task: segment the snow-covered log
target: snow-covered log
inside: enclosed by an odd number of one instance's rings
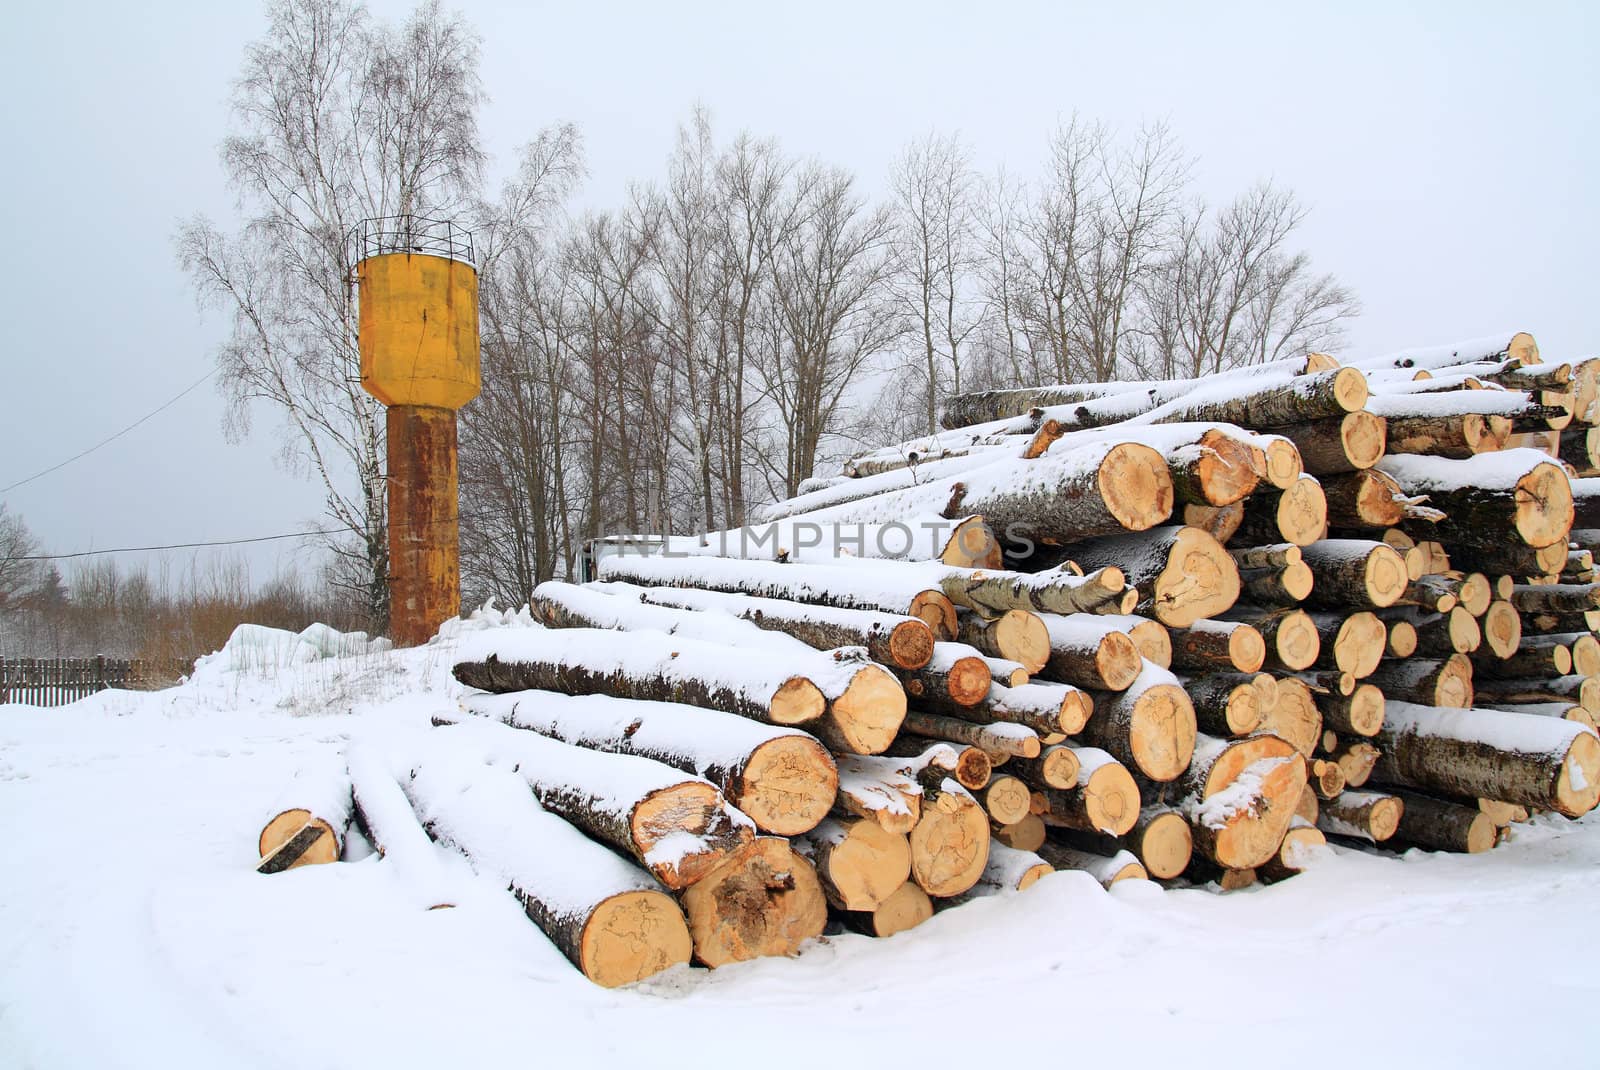
[[[1106,889],[1123,880],[1144,880],[1150,877],[1143,866],[1131,852],[1124,850],[1110,857],[1076,849],[1057,842],[1048,841],[1037,850],[1040,856],[1057,870],[1076,870],[1086,872]]]
[[[922,790],[915,780],[900,770],[895,763],[863,756],[843,755],[838,760],[839,786],[835,809],[839,814],[870,818],[882,826],[885,831],[905,835],[912,831],[921,816]]]
[[[780,520],[698,535],[665,536],[660,539],[659,552],[680,557],[710,557],[790,563],[828,564],[842,558],[937,562],[956,567],[999,567],[1001,548],[982,516],[965,516],[948,519],[936,513],[903,516],[891,523],[875,524],[819,519],[803,512]]]
[[[1218,429],[1208,429],[1194,443],[1169,451],[1166,456],[1177,502],[1225,506],[1244,499],[1254,490],[1259,480],[1249,444]]]
[[[913,882],[907,881],[875,909],[869,912],[848,912],[842,915],[846,924],[857,931],[873,937],[886,938],[915,927],[933,916],[934,910],[931,897]]]
[[[830,905],[841,910],[874,911],[910,877],[911,855],[906,835],[886,832],[878,822],[865,818],[848,818],[843,820],[828,819],[806,834],[795,838],[793,845],[796,851],[811,862]]]
[[[275,873],[301,865],[337,862],[343,854],[346,836],[353,814],[350,778],[342,755],[335,758],[319,759],[301,768],[267,811],[268,816],[258,836],[258,873]]]
[[[1030,682],[1015,688],[992,683],[988,692],[979,702],[965,706],[950,702],[918,700],[931,710],[977,724],[1007,723],[1026,727],[1041,735],[1062,734],[1071,735],[1081,731],[1093,711],[1092,699],[1087,692],[1069,685],[1047,682]]]
[[[1286,541],[1303,547],[1324,536],[1327,528],[1327,503],[1320,481],[1315,477],[1305,474],[1286,489],[1259,491],[1245,501],[1244,515],[1231,541],[1237,545],[1256,545]]]
[[[784,633],[822,651],[852,646],[865,647],[872,659],[883,664],[912,669],[926,665],[933,652],[934,635],[926,623],[917,617],[868,610],[835,608],[772,598],[672,587],[641,588],[640,600],[652,605],[699,611],[718,611],[732,614],[767,630]]]
[[[1030,673],[1035,673],[1046,664],[1049,654],[1048,630],[1038,615],[1028,610],[1011,609],[992,620],[986,620],[977,613],[961,613],[957,627],[957,636],[961,642],[973,647],[988,656],[1004,658],[1019,664]]]
[[[529,916],[585,977],[607,988],[634,982],[690,960],[692,943],[682,910],[644,871],[587,837],[565,821],[543,809],[511,769],[488,767],[461,755],[432,754],[400,784],[429,833],[442,844],[464,854],[479,873],[505,883]]]
[[[806,727],[836,749],[869,754],[884,749],[893,738],[905,711],[905,695],[898,682],[880,667],[856,658],[825,654],[796,644],[791,651],[756,645],[730,660],[724,643],[644,631],[624,633],[607,629],[498,629],[470,634],[461,641],[453,674],[465,685],[492,692],[547,690],[573,694],[607,694],[622,698],[683,702],[736,714],[768,724]]]
[[[915,669],[895,668],[891,670],[902,684],[909,699],[942,708],[947,706],[970,707],[980,703],[988,695],[992,682],[992,674],[988,664],[979,651],[962,643],[936,643],[929,661],[923,667]]]
[[[1473,663],[1465,655],[1454,654],[1442,659],[1411,658],[1404,661],[1383,663],[1368,679],[1382,690],[1387,699],[1432,707],[1467,708],[1473,705],[1475,694]]]
[[[793,851],[786,839],[761,835],[750,841],[681,895],[696,960],[710,967],[766,956],[793,956],[807,940],[820,936],[827,922],[827,904],[813,867]]]
[[[1240,592],[1239,571],[1233,559],[1220,543],[1198,528],[1175,525],[1145,532],[1098,539],[1073,547],[1073,558],[1086,569],[1118,565],[1139,594],[1138,613],[1151,616],[1171,627],[1188,627],[1197,620],[1214,616],[1232,607]]]
[[[965,893],[944,901],[947,905],[954,906],[979,898],[1023,891],[1053,871],[1053,867],[1035,852],[1015,849],[997,842],[991,844],[989,857],[983,873],[976,884]]]
[[[1463,710],[1438,708],[1390,700],[1384,727],[1376,739],[1384,754],[1374,773],[1374,781],[1462,798],[1489,798],[1516,804],[1552,809],[1572,818],[1592,810],[1600,796],[1600,740],[1594,730],[1566,720],[1479,709]]]
[[[710,781],[644,757],[587,750],[482,718],[466,717],[453,724],[450,718],[435,717],[437,746],[458,748],[463,754],[478,754],[487,763],[516,769],[544,808],[560,816],[593,837],[630,856],[669,889],[679,890],[695,883],[752,840],[756,830],[750,819],[732,807]]]
[[[355,822],[380,856],[400,873],[403,882],[421,907],[432,909],[450,905],[446,876],[439,852],[425,831],[400,785],[393,761],[370,744],[356,744],[347,753]]]
[[[980,724],[945,715],[935,714],[912,709],[907,712],[904,724],[905,732],[931,739],[957,742],[981,748],[992,756],[1017,757],[1037,757],[1041,746],[1038,736],[1033,730],[1022,725],[1003,722]]]
[[[901,762],[898,766],[919,783],[925,782],[938,771],[940,775],[949,775],[969,791],[978,792],[991,782],[994,764],[988,753],[978,747],[966,744],[957,745],[946,742],[932,742],[906,733],[901,736],[881,756],[887,758],[914,759],[910,762]]]
[[[604,695],[570,696],[545,690],[496,695],[468,695],[460,701],[464,711],[587,749],[646,758],[708,779],[763,831],[790,836],[814,827],[827,813],[837,794],[838,777],[832,757],[814,737],[798,730],[765,725],[721,711],[676,703],[618,699]]]
[[[1085,726],[1081,736],[1084,741],[1105,750],[1155,782],[1175,780],[1189,764],[1193,752],[1196,733],[1195,713],[1187,694],[1172,673],[1145,661],[1141,672],[1128,689],[1119,693],[1101,692],[1095,696],[1096,713]]]
[[[1382,356],[1351,361],[1352,366],[1373,371],[1385,369],[1405,369],[1417,371],[1431,371],[1470,363],[1514,359],[1521,364],[1540,364],[1539,350],[1532,334],[1522,331],[1507,331],[1491,335],[1439,345],[1412,347]]]
[[[1492,547],[1511,540],[1537,548],[1564,541],[1574,522],[1573,487],[1565,471],[1545,454],[1530,449],[1509,449],[1464,460],[1416,456],[1389,456],[1379,463],[1379,469],[1393,477],[1407,495],[1426,496],[1427,504],[1446,513],[1436,524],[1441,539]]]
[[[1032,788],[1042,791],[1049,789],[1067,790],[1077,788],[1080,777],[1082,759],[1078,755],[1078,748],[1065,744],[1055,744],[1042,749],[1040,754],[1033,758],[1013,758],[1006,763],[1006,769]],[[1104,753],[1094,749],[1095,754]]]
[[[1099,748],[1083,747],[1073,749],[1080,766],[1076,783],[1068,788],[1047,787],[1040,790],[1048,807],[1042,815],[1046,825],[1123,836],[1132,829],[1140,811],[1140,798],[1138,786],[1127,769],[1110,754]]]
[[[1391,794],[1365,791],[1345,791],[1332,798],[1325,798],[1320,805],[1318,828],[1326,834],[1354,837],[1375,843],[1384,842],[1392,837],[1400,825],[1404,804],[1403,800]]]
[[[1358,539],[1323,539],[1303,548],[1304,562],[1314,573],[1314,587],[1307,600],[1313,604],[1331,607],[1365,609],[1382,608],[1395,604],[1406,592],[1408,577],[1404,559],[1391,547],[1379,541]]]
[[[1221,619],[1248,623],[1261,634],[1266,645],[1266,664],[1289,671],[1304,670],[1317,663],[1321,650],[1320,633],[1310,615],[1299,609],[1267,608],[1240,604],[1221,615]]]
[[[1259,673],[1220,672],[1181,681],[1195,711],[1198,730],[1215,736],[1234,737],[1249,735],[1257,729],[1264,715],[1277,702],[1277,680],[1269,674]]]
[[[1584,584],[1546,584],[1530,585],[1520,584],[1513,587],[1510,603],[1521,613],[1544,613],[1565,614],[1586,612],[1600,608],[1600,583]]]
[[[987,618],[995,618],[1010,610],[1027,610],[1060,614],[1085,613],[1127,613],[1138,600],[1126,585],[1123,569],[1111,564],[1082,577],[1058,568],[1036,573],[997,571],[953,571],[942,580],[941,589],[957,606],[970,609]]]
[[[1100,833],[1057,828],[1051,835],[1066,845],[1103,856],[1112,856],[1121,851],[1128,851],[1136,857],[1152,879],[1167,880],[1180,876],[1190,864],[1193,850],[1193,836],[1188,823],[1181,814],[1169,807],[1160,804],[1143,808],[1127,833],[1119,837]]]
[[[1172,666],[1178,669],[1196,672],[1230,671],[1253,674],[1262,667],[1266,654],[1266,644],[1260,633],[1250,625],[1240,622],[1203,619],[1195,621],[1189,628],[1174,630],[1171,634]]]
[[[1230,869],[1249,869],[1269,861],[1280,846],[1307,780],[1305,759],[1287,742],[1268,733],[1235,740],[1201,737],[1196,744],[1194,760],[1176,785],[1179,811],[1190,824],[1196,853],[1217,865]]]
[[[1090,614],[1057,615],[1045,614],[1040,616],[1047,629],[1050,645],[1049,658],[1038,674],[1048,679],[1078,687],[1114,691],[1125,690],[1141,672],[1141,656],[1132,639],[1104,617]]]
[[[1326,837],[1313,823],[1307,822],[1297,816],[1286,833],[1283,842],[1274,856],[1255,870],[1261,879],[1269,883],[1283,880],[1302,872],[1313,860],[1317,849],[1326,846]]]
[[[1197,400],[1188,399],[1170,404],[1155,418],[1157,422],[1192,422],[1219,421],[1254,428],[1288,427],[1310,421],[1339,417],[1363,408],[1368,399],[1369,391],[1365,375],[1357,369],[1345,368],[1296,377],[1278,384],[1245,387],[1235,396],[1203,397],[1208,393],[1225,393],[1231,384],[1220,384],[1195,392],[1202,396]]]
[[[1304,471],[1319,477],[1371,468],[1385,454],[1387,431],[1384,419],[1362,409],[1334,417],[1280,427],[1279,432],[1292,441],[1300,454]]]

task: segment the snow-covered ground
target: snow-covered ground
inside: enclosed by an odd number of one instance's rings
[[[973,902],[888,941],[847,934],[820,939],[794,960],[766,960],[710,971],[681,968],[633,989],[605,991],[584,981],[498,886],[446,855],[454,909],[430,911],[391,864],[377,858],[262,877],[252,871],[262,816],[301,763],[373,734],[423,730],[432,712],[453,707],[459,689],[449,677],[451,642],[316,660],[295,649],[241,661],[219,655],[180,688],[152,694],[109,692],[64,708],[0,707],[0,1065],[32,1067],[692,1066],[1113,1065],[1448,1066],[1600,1066],[1590,1015],[1600,992],[1590,933],[1600,892],[1600,820],[1536,819],[1487,856],[1384,856],[1332,848],[1296,880],[1226,895],[1126,881],[1108,895],[1082,873],[1056,873],[1021,895]]]

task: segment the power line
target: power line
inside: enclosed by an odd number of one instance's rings
[[[215,375],[218,369],[214,368],[178,394],[133,423],[98,443],[48,468],[0,489],[1,495],[50,474],[100,449],[130,432],[171,406]]]
[[[113,548],[49,555],[22,555],[11,560],[46,561],[63,560],[109,554],[227,546],[320,536],[335,533],[324,529],[313,530],[239,539],[205,541],[149,546]]]

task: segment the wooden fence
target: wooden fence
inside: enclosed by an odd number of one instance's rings
[[[148,690],[171,685],[193,666],[174,660],[160,661],[96,657],[62,659],[0,659],[0,703],[22,703],[40,706],[64,705],[108,688]]]

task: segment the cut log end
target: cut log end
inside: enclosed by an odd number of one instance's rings
[[[1577,817],[1589,812],[1600,802],[1600,740],[1588,733],[1582,733],[1574,739],[1561,766],[1556,787],[1556,809],[1570,817]]]
[[[304,865],[323,864],[339,861],[341,848],[339,837],[329,823],[304,809],[289,809],[273,817],[262,830],[258,839],[258,851],[261,861],[258,865],[259,872],[278,872]]]
[[[1019,663],[1030,673],[1037,673],[1048,661],[1050,649],[1048,628],[1038,614],[1015,608],[1005,613],[991,626],[999,655]]]
[[[1231,555],[1217,540],[1198,528],[1184,527],[1177,533],[1167,559],[1167,566],[1154,583],[1154,615],[1162,623],[1171,627],[1187,628],[1198,620],[1215,616],[1231,608],[1239,596],[1241,587],[1239,570]]]
[[[793,955],[804,941],[821,934],[826,924],[826,901],[812,866],[792,851],[785,840],[776,837],[756,837],[683,893],[683,903],[696,959],[710,968],[765,955]]]
[[[1154,448],[1134,443],[1123,443],[1110,448],[1100,466],[1097,481],[1101,497],[1108,512],[1128,531],[1143,531],[1162,523],[1170,517],[1174,504],[1174,490],[1165,459]]]
[[[940,897],[953,896],[970,889],[980,877],[987,863],[990,838],[990,823],[982,808],[967,795],[947,792],[932,801],[925,801],[921,818],[909,837],[912,859],[912,879],[928,894]]]
[[[982,516],[969,517],[957,524],[941,554],[941,562],[947,565],[964,568],[1000,568],[1003,562],[1002,547]]]
[[[598,905],[583,924],[578,950],[579,968],[588,979],[604,987],[615,987],[640,981],[672,966],[689,962],[694,945],[682,911],[668,895],[654,890],[634,890],[616,895]]]
[[[919,669],[927,665],[932,656],[935,642],[932,629],[922,620],[910,620],[899,623],[891,631],[886,645],[891,659],[898,667],[908,669]]]
[[[837,793],[838,775],[832,758],[821,744],[807,736],[785,735],[761,744],[750,754],[731,800],[761,828],[776,835],[791,836],[810,830],[827,815]]]
[[[1136,698],[1129,729],[1129,743],[1136,765],[1147,777],[1162,782],[1175,780],[1187,767],[1193,756],[1197,732],[1197,725],[1193,705],[1182,687],[1174,684],[1158,684],[1147,689]]]
[[[844,691],[831,705],[829,721],[825,722],[839,738],[831,741],[841,748],[857,754],[880,754],[891,745],[904,720],[907,706],[905,690],[894,676],[877,665],[869,665],[856,672]],[[985,682],[983,693],[987,693],[988,668],[980,659],[971,658],[981,669]]]
[[[1363,410],[1348,413],[1341,421],[1340,435],[1345,455],[1352,467],[1357,470],[1370,469],[1383,457],[1386,443],[1386,430],[1384,419]]]
[[[708,782],[687,781],[654,791],[639,801],[633,808],[629,818],[631,840],[642,857],[649,858],[660,844],[679,841],[686,832],[695,836],[699,849],[674,854],[675,861],[657,863],[652,860],[647,868],[669,888],[680,889],[698,881],[728,858],[728,852],[750,838],[749,825],[732,825],[721,793]]]
[[[788,726],[806,724],[820,719],[826,708],[826,700],[819,689],[808,679],[798,676],[785,680],[769,703],[771,723]]]
[[[1533,547],[1542,547],[1564,542],[1573,524],[1574,504],[1571,483],[1564,469],[1554,463],[1540,463],[1517,482],[1515,490],[1515,529],[1525,543]]]
[[[847,823],[843,838],[827,846],[825,861],[820,849],[817,854],[818,864],[827,871],[823,887],[830,902],[839,909],[858,911],[873,911],[883,903],[909,879],[911,863],[910,849],[906,836],[887,832],[873,820],[860,819]]]
[[[1346,412],[1354,412],[1363,409],[1370,395],[1369,388],[1365,374],[1358,369],[1351,367],[1340,368],[1334,377],[1332,393],[1334,401]]]
[[[1506,601],[1494,601],[1481,619],[1482,642],[1497,656],[1503,659],[1508,658],[1519,649],[1522,635],[1521,615],[1511,603]]]
[[[906,881],[869,914],[859,916],[859,927],[872,936],[886,938],[915,927],[932,917],[934,910],[931,898],[913,882]]]
[[[913,596],[908,608],[908,615],[918,618],[928,625],[937,641],[954,641],[957,633],[957,612],[955,604],[941,591],[930,589],[919,592]]]
[[[1168,811],[1155,816],[1145,826],[1141,835],[1138,855],[1150,877],[1159,880],[1173,879],[1181,875],[1188,866],[1193,855],[1193,837],[1187,822],[1176,812]]]

